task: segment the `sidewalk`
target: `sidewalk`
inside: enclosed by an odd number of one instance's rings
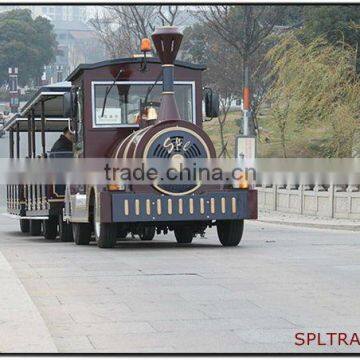
[[[357,220],[341,219],[319,218],[319,217],[303,215],[286,213],[277,212],[259,211],[258,221],[277,224],[307,227],[325,229],[337,230],[341,230],[360,231],[360,221]]]
[[[55,353],[57,350],[43,319],[23,286],[8,262],[0,252],[0,282],[1,286],[0,293],[0,353],[43,353],[48,352]]]

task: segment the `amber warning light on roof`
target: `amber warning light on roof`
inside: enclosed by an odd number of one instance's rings
[[[145,38],[141,40],[141,51],[144,52],[150,52],[151,50],[151,43],[150,39],[146,38]]]

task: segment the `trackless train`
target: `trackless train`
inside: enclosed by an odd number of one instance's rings
[[[28,158],[51,157],[51,153],[46,152],[46,134],[60,131],[69,123],[75,134],[73,150],[68,156],[84,158],[137,159],[166,159],[216,158],[215,148],[209,137],[202,128],[202,107],[203,91],[201,77],[205,67],[175,60],[183,36],[176,27],[161,27],[151,36],[159,58],[146,57],[146,52],[149,48],[149,40],[142,42],[144,54],[140,57],[116,59],[93,64],[81,64],[69,75],[66,83],[55,84],[41,89],[5,127],[10,133],[10,157],[20,157],[20,132],[28,132]],[[219,239],[223,246],[237,246],[242,238],[244,219],[257,219],[257,192],[246,184],[242,186],[217,186],[205,184],[170,186],[156,184],[143,186],[113,184],[104,186],[89,184],[78,186],[23,184],[8,186],[8,213],[19,218],[22,231],[35,235],[42,233],[49,239],[59,236],[61,241],[73,241],[78,245],[88,245],[93,235],[100,248],[111,248],[115,246],[117,238],[124,238],[129,233],[138,234],[142,240],[151,240],[156,233],[174,231],[177,243],[191,243],[195,235],[203,232],[208,226],[216,226]],[[215,94],[208,90],[205,97],[207,117],[217,116],[218,102]],[[40,133],[41,147],[36,148],[36,133]]]

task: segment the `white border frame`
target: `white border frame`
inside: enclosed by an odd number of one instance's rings
[[[112,81],[91,81],[91,98],[92,120],[92,129],[101,128],[137,128],[140,126],[137,124],[131,124],[109,125],[97,125],[95,119],[95,85],[110,85],[114,83],[114,85],[123,84],[153,85],[155,81],[116,81],[115,83]],[[179,85],[186,84],[192,86],[192,110],[193,114],[192,119],[192,123],[196,125],[196,106],[195,81],[174,81],[174,85]],[[163,81],[160,81],[156,84],[162,85]]]

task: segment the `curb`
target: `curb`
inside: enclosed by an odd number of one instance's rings
[[[20,280],[11,266],[0,251],[0,280],[1,284],[0,299],[0,353],[57,353],[58,351],[44,320]]]
[[[360,225],[342,224],[320,223],[306,222],[300,221],[282,220],[268,219],[264,218],[260,218],[256,221],[267,223],[269,223],[281,225],[285,225],[299,227],[316,228],[320,229],[337,230],[360,231]]]

